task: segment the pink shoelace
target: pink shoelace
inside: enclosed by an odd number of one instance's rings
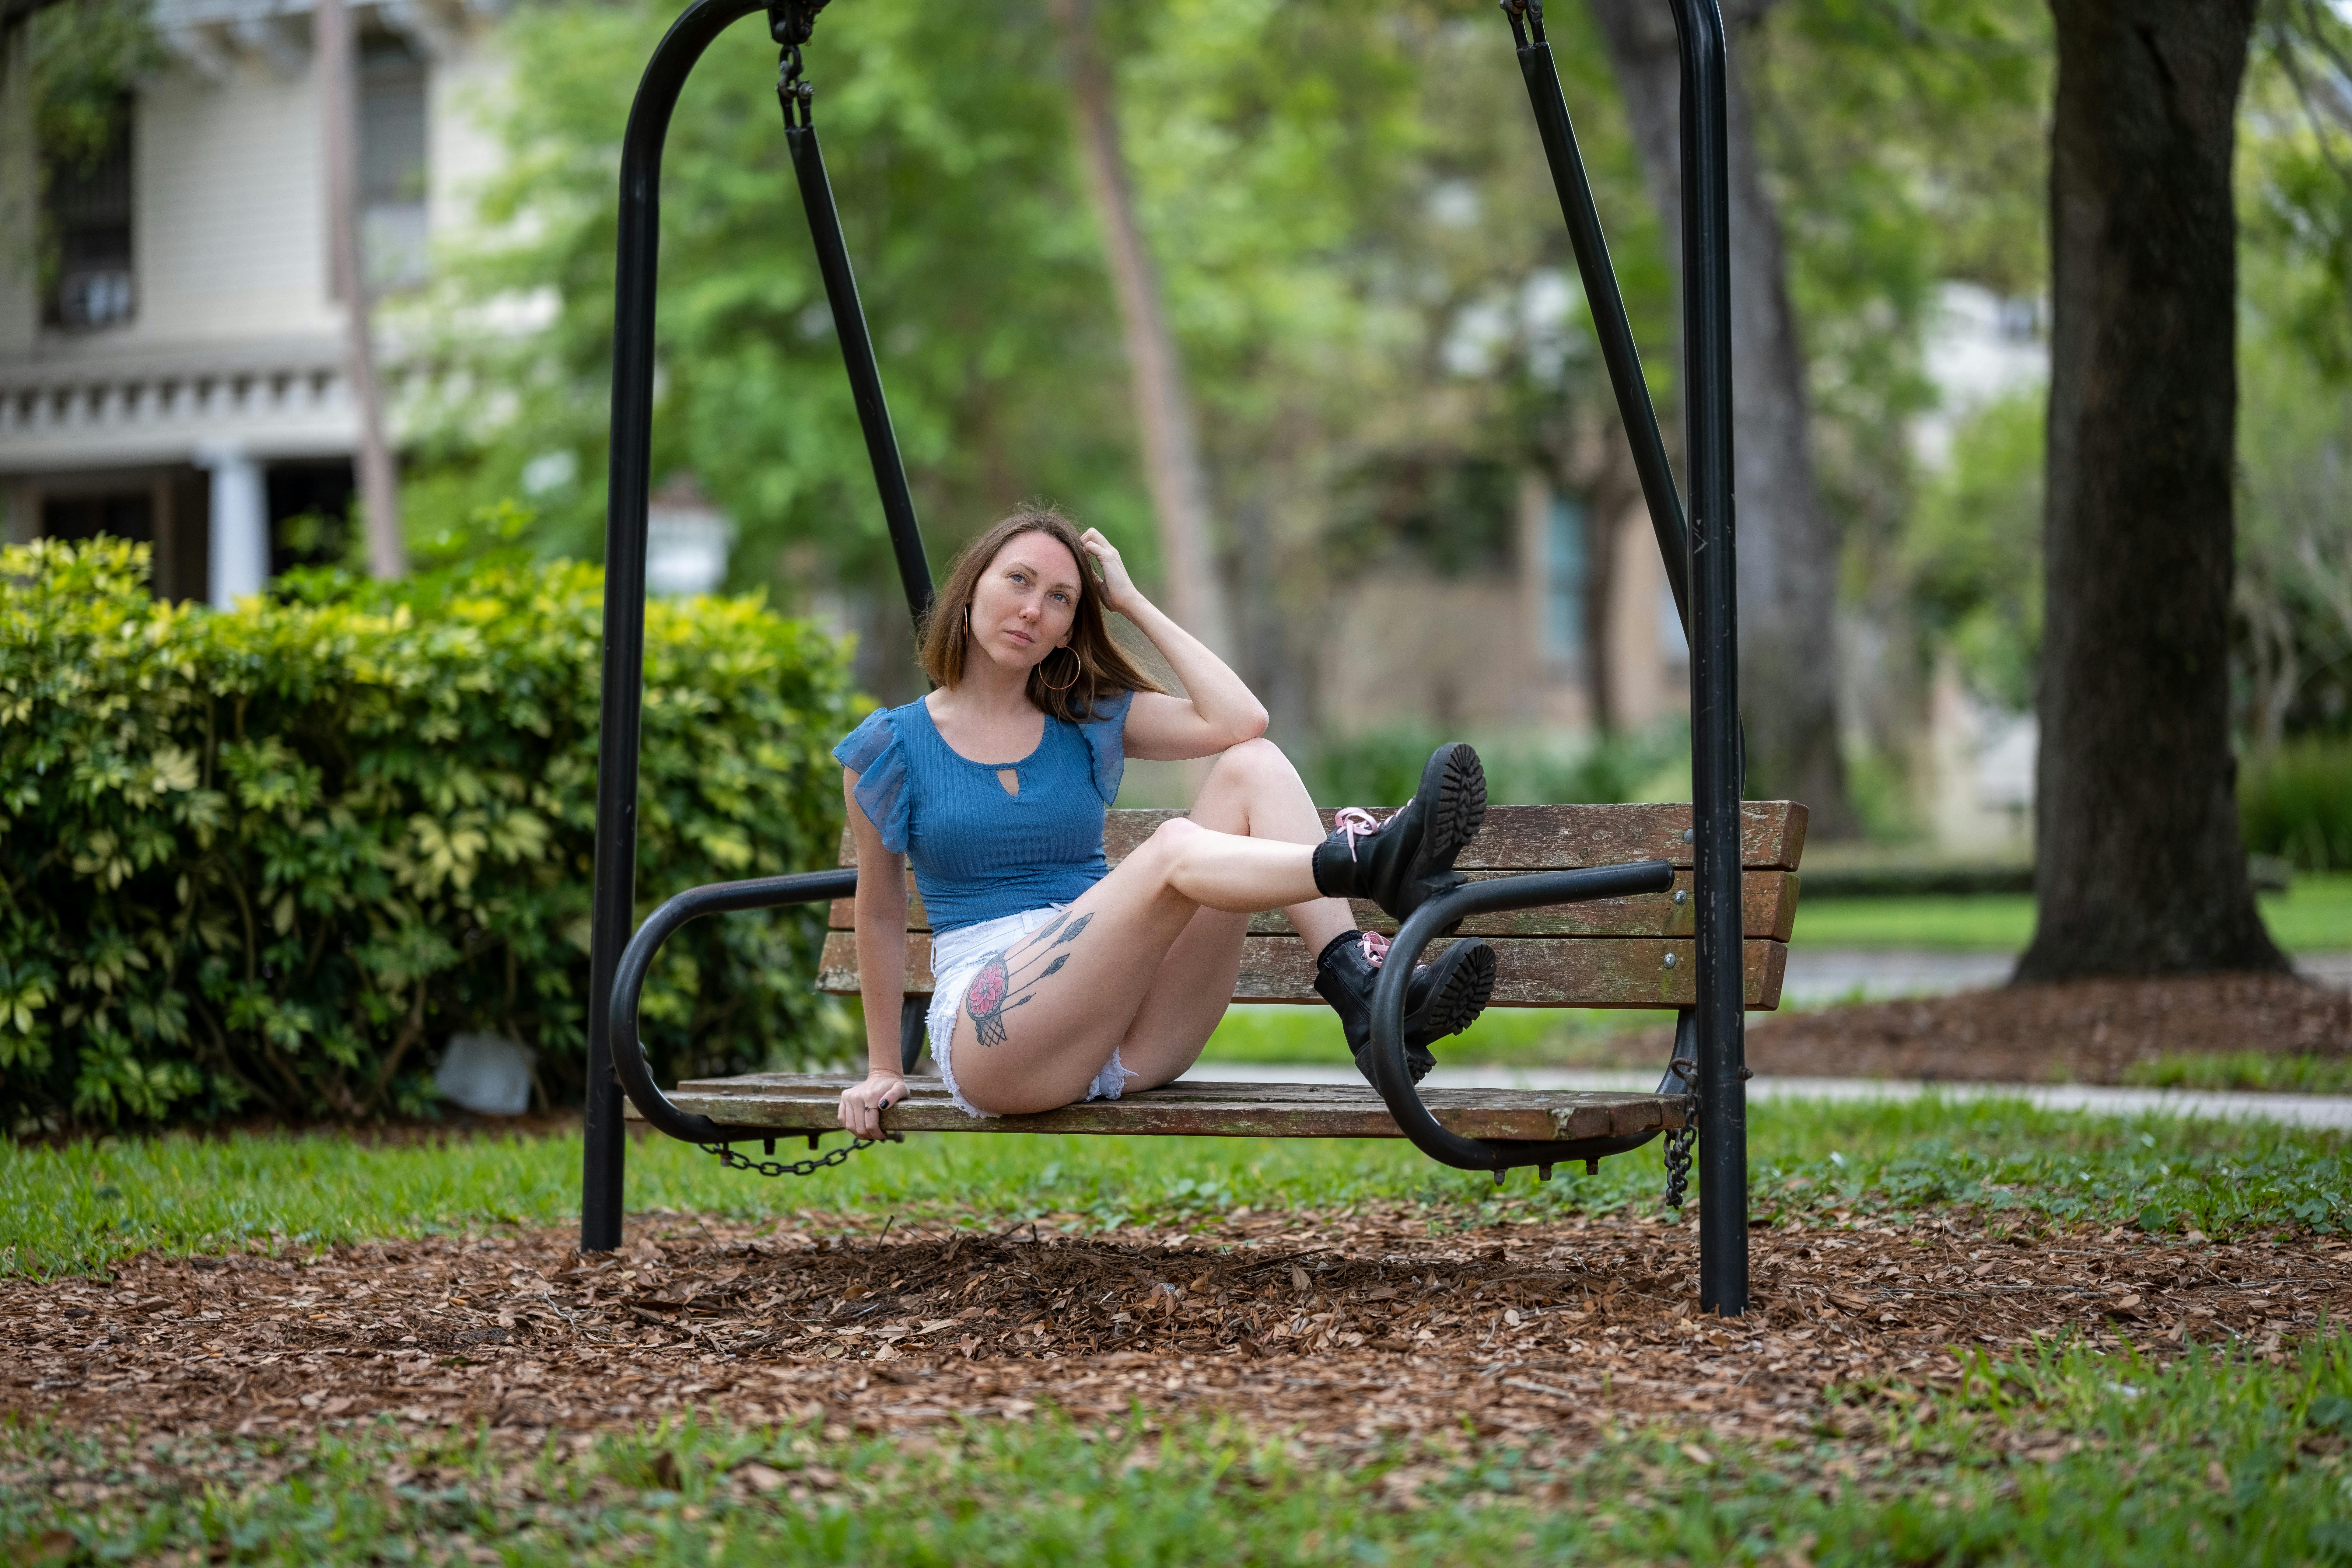
[[[1370,836],[1381,830],[1387,819],[1378,818],[1365,808],[1349,807],[1336,812],[1334,819],[1334,831],[1345,834],[1348,842],[1351,861],[1356,858],[1356,841],[1360,837]],[[1408,808],[1412,803],[1410,797],[1405,804]],[[1390,820],[1398,814],[1391,813]]]
[[[1386,953],[1391,944],[1388,938],[1377,931],[1366,931],[1360,933],[1360,947],[1370,968],[1377,970],[1382,966]]]

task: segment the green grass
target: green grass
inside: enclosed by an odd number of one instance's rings
[[[2136,1086],[2217,1090],[2255,1090],[2315,1094],[2352,1094],[2352,1058],[2242,1051],[2171,1057],[2127,1065],[2122,1081]]]
[[[1807,899],[1801,893],[1791,942],[1803,947],[1906,948],[2018,952],[2031,940],[2034,925],[2034,901],[2026,894],[1964,897]],[[2259,905],[2274,939],[2291,953],[2352,950],[2352,873],[2297,873],[2285,893],[2262,895]]]
[[[1612,1068],[1624,1065],[1629,1031],[1671,1027],[1671,1014],[1616,1010],[1496,1008],[1483,1015],[1471,1027],[1437,1047],[1444,1062]],[[1311,1064],[1349,1066],[1351,1059],[1337,1016],[1327,1006],[1237,1004],[1230,1007],[1202,1052],[1203,1063],[1233,1062],[1268,1065]],[[1668,1051],[1662,1048],[1639,1054],[1642,1062],[1663,1069]]]
[[[1723,1441],[1702,1430],[1606,1428],[1598,1441],[1534,1447],[1448,1439],[1351,1456],[1324,1454],[1213,1417],[1076,1426],[1050,1413],[1019,1424],[973,1424],[910,1441],[830,1439],[813,1430],[679,1422],[531,1449],[478,1434],[407,1438],[383,1425],[283,1443],[157,1435],[82,1435],[37,1422],[0,1427],[0,1546],[16,1563],[146,1560],[333,1563],[457,1560],[541,1563],[1437,1563],[1505,1562],[2126,1564],[2216,1561],[2252,1564],[2352,1562],[2346,1449],[2352,1425],[2352,1338],[2326,1332],[2282,1366],[2197,1351],[2167,1366],[2074,1345],[1970,1363],[1957,1388],[1857,1388],[1812,1431],[1770,1442]]]
[[[916,1135],[805,1179],[766,1180],[725,1170],[691,1147],[655,1137],[631,1143],[628,1206],[751,1220],[803,1210],[1003,1223],[1047,1215],[1072,1226],[1182,1226],[1238,1209],[1329,1209],[1369,1201],[1425,1204],[1440,1223],[1473,1224],[1574,1208],[1599,1213],[1656,1208],[1662,1178],[1655,1147],[1605,1162],[1593,1177],[1566,1166],[1549,1185],[1522,1172],[1499,1192],[1488,1179],[1438,1167],[1402,1142],[1125,1139],[950,1134]],[[1774,1101],[1749,1113],[1754,1213],[1794,1223],[1965,1202],[1984,1205],[1998,1225],[2083,1221],[2224,1234],[2262,1227],[2340,1229],[2352,1209],[2344,1137],[2260,1122],[2105,1118],[2037,1110],[2020,1102],[1928,1099],[1899,1103]],[[303,1249],[364,1237],[571,1222],[576,1215],[580,1144],[576,1136],[455,1138],[444,1143],[364,1144],[337,1135],[237,1135],[202,1139],[181,1135],[0,1148],[0,1268],[41,1276],[102,1269],[110,1259],[149,1247],[184,1254],[253,1245]]]
[[[2006,952],[2021,951],[2031,939],[2034,924],[2034,905],[2031,895],[2007,895],[1811,899],[1801,892],[1790,943],[1799,947],[1932,949]]]

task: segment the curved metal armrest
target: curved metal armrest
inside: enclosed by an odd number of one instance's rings
[[[654,958],[664,942],[681,927],[701,916],[852,897],[856,890],[857,872],[853,867],[831,870],[709,885],[681,892],[660,905],[632,937],[619,960],[610,1005],[614,1070],[625,1091],[650,1125],[682,1141],[705,1144],[773,1139],[776,1129],[728,1126],[677,1108],[656,1086],[638,1033],[639,995]]]
[[[1674,885],[1675,870],[1665,859],[1651,859],[1624,865],[1531,874],[1470,882],[1417,910],[1398,932],[1381,966],[1372,1001],[1370,1055],[1375,1085],[1402,1132],[1432,1158],[1458,1169],[1500,1171],[1518,1165],[1546,1165],[1620,1152],[1647,1141],[1647,1135],[1567,1142],[1504,1142],[1465,1138],[1444,1128],[1425,1107],[1406,1067],[1402,1019],[1410,976],[1423,949],[1443,930],[1471,915],[1666,891]]]

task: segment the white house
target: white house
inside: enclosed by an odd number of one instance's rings
[[[94,168],[40,185],[34,162],[23,48],[13,49],[0,84],[0,479],[9,539],[110,533],[153,542],[159,593],[226,605],[299,557],[279,525],[310,510],[341,511],[351,495],[357,422],[344,380],[343,306],[331,289],[319,79],[313,68],[311,0],[155,0],[154,16],[173,63],[131,96],[114,153]],[[429,241],[467,222],[467,194],[499,155],[481,124],[479,99],[497,89],[498,61],[486,44],[494,0],[351,0],[360,50],[360,178],[365,262],[374,289],[390,291],[422,279]],[[45,222],[58,263],[43,277],[32,239]],[[397,383],[398,351],[383,354]]]

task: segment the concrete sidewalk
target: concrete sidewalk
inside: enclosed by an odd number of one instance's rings
[[[2042,1085],[1942,1081],[1758,1077],[1748,1085],[1750,1100],[1902,1100],[1930,1093],[1951,1099],[2019,1098],[2044,1109],[2121,1115],[2154,1113],[2221,1118],[2258,1118],[2311,1128],[2352,1130],[2352,1097],[2148,1089],[2076,1084]],[[1426,1087],[1639,1091],[1654,1089],[1660,1073],[1470,1066],[1441,1067],[1426,1079]],[[1207,1081],[1356,1084],[1364,1082],[1350,1065],[1273,1065],[1203,1062],[1185,1077]]]
[[[1782,995],[1785,1005],[1817,1006],[1845,1001],[1876,1001],[1997,987],[2007,984],[2017,960],[2014,953],[1940,950],[1821,948],[1795,945],[1789,950]],[[2297,954],[2296,969],[2309,978],[2337,986],[2352,986],[2352,952],[2320,952]]]

